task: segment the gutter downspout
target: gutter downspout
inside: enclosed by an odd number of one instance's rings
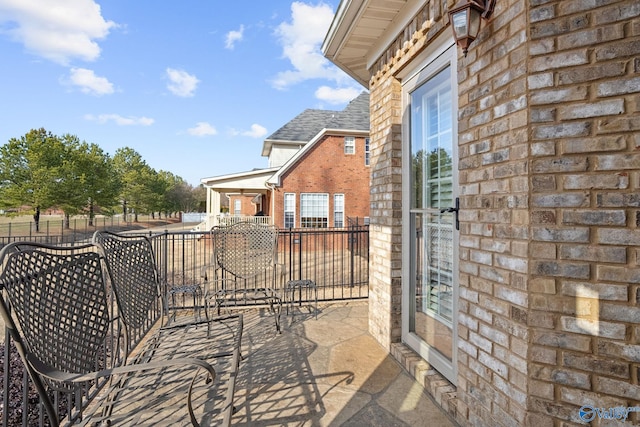
[[[270,211],[271,215],[270,216],[272,219],[272,224],[270,225],[275,225],[275,185],[271,184],[267,181],[265,181],[265,187],[271,191],[271,196],[270,205],[271,203]]]

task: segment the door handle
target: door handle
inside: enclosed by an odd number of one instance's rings
[[[455,226],[456,230],[459,230],[459,219],[458,215],[459,211],[459,197],[455,197],[455,207],[451,207],[442,209],[440,209],[440,213],[454,213],[455,219]]]

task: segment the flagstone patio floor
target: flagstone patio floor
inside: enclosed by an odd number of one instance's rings
[[[455,425],[447,415],[427,396],[422,388],[368,333],[368,306],[366,301],[320,304],[317,321],[311,306],[295,307],[293,316],[282,313],[283,334],[276,334],[272,316],[256,309],[245,312],[245,324],[243,338],[243,356],[236,388],[234,405],[237,409],[231,421],[234,426],[423,426],[446,427]]]

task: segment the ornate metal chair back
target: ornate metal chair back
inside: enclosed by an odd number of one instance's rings
[[[108,290],[103,272],[100,256],[94,245],[88,245],[62,248],[32,243],[13,243],[5,247],[0,254],[0,288],[4,289],[8,302],[0,297],[0,311],[20,352],[32,368],[35,363],[40,371],[47,366],[65,372],[82,374],[94,371],[105,366],[97,366],[101,349],[110,330],[111,317]],[[62,391],[73,391],[72,387],[66,383],[44,379],[51,388]]]
[[[274,266],[277,241],[277,229],[273,226],[266,225],[249,222],[241,222],[218,230],[214,238],[214,242],[218,239],[216,246],[216,261],[222,270],[242,279],[248,279],[264,272]]]
[[[135,236],[121,235],[103,231],[99,231],[94,234],[93,241],[103,250],[110,276],[115,292],[119,308],[125,323],[131,328],[142,328],[155,321],[162,312],[158,305],[163,303],[158,272],[151,243],[146,236]]]

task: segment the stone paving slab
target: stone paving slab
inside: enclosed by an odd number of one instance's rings
[[[303,309],[294,316],[282,315],[283,333],[278,336],[268,313],[253,315],[246,313],[243,352],[245,359],[241,364],[236,390],[235,406],[237,410],[231,422],[237,426],[414,426],[450,427],[455,425],[447,415],[435,405],[423,390],[383,348],[368,333],[368,310],[367,301],[346,303],[320,304],[320,312],[317,321],[313,310]]]

